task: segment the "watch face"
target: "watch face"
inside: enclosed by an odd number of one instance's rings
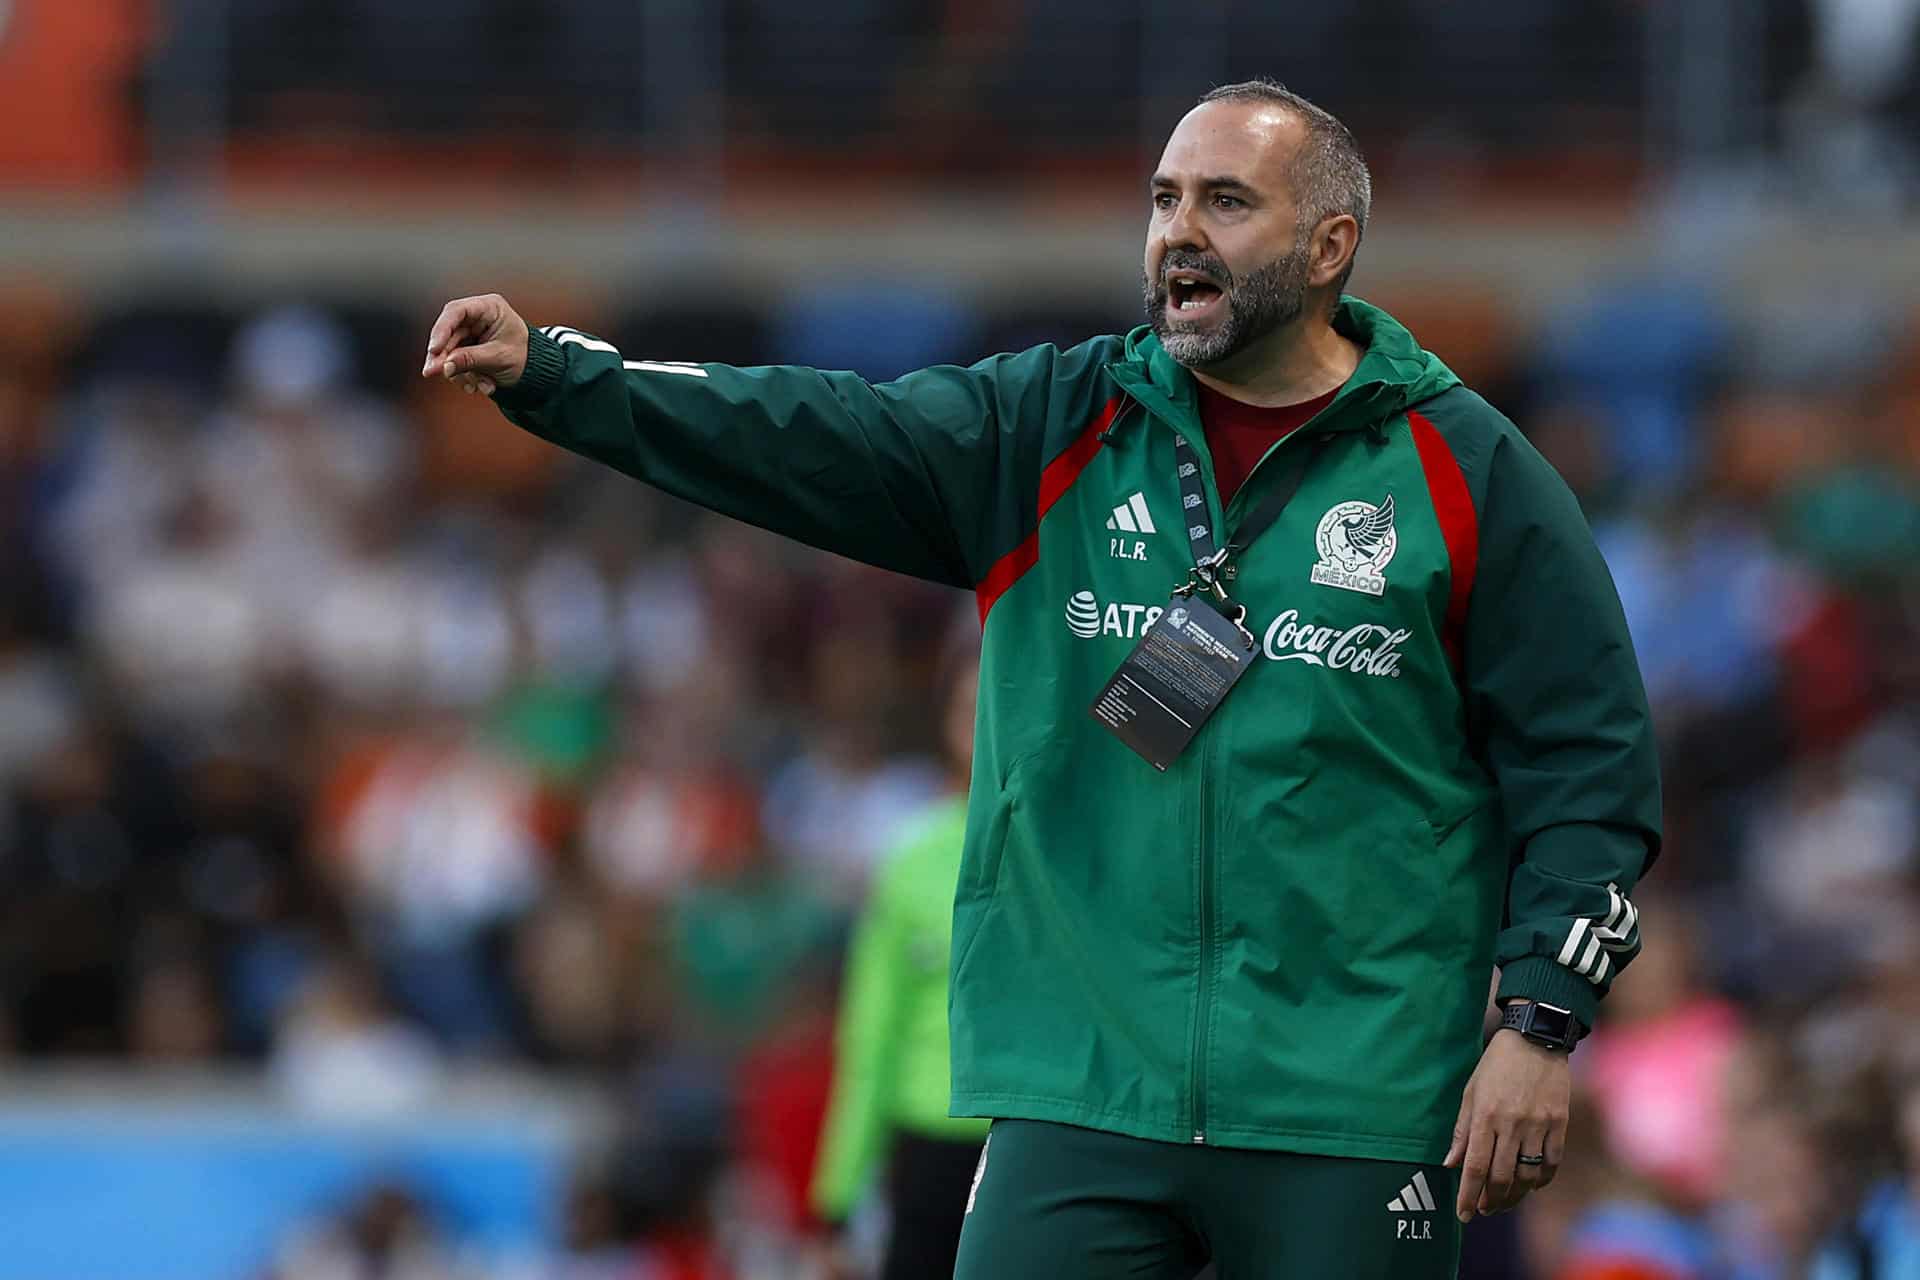
[[[1530,1033],[1555,1040],[1570,1041],[1573,1034],[1574,1020],[1570,1011],[1536,1002],[1530,1006],[1531,1018]]]

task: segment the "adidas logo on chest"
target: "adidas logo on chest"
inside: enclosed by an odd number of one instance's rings
[[[1126,501],[1115,507],[1106,522],[1105,528],[1118,534],[1156,534],[1157,530],[1142,491],[1135,491]],[[1109,538],[1109,558],[1137,561],[1148,560],[1145,539],[1136,537],[1115,536]]]

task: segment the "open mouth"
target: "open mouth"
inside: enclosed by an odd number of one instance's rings
[[[1214,309],[1224,296],[1222,289],[1206,276],[1191,272],[1170,272],[1167,277],[1167,291],[1170,310],[1185,317],[1197,317]]]

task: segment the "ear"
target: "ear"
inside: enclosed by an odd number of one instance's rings
[[[1360,230],[1356,220],[1351,214],[1339,214],[1323,220],[1314,230],[1310,238],[1308,286],[1312,288],[1325,288],[1339,278],[1353,258],[1359,242]]]

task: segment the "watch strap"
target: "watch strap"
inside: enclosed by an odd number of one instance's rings
[[[1517,1002],[1508,1002],[1502,1007],[1501,1028],[1514,1030],[1531,1042],[1559,1052],[1571,1052],[1587,1030],[1569,1010],[1535,1001]]]

